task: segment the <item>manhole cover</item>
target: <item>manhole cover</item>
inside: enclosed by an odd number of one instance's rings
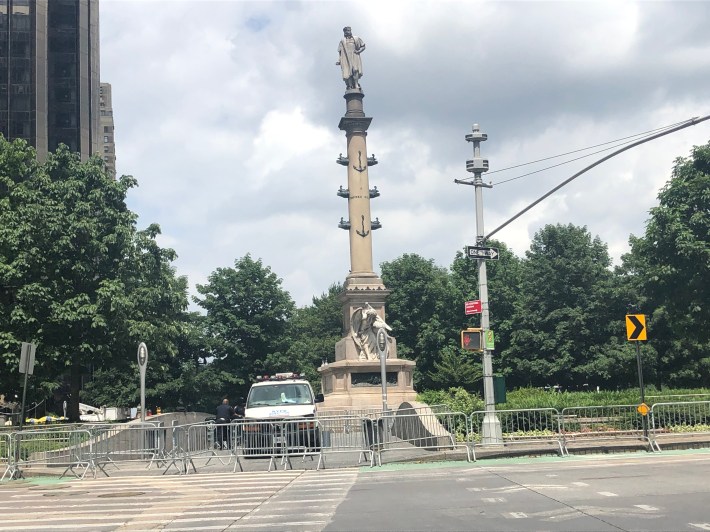
[[[140,496],[145,494],[145,492],[135,491],[132,492],[128,491],[123,492],[108,493],[99,495],[98,494],[98,498],[105,498],[128,497],[135,497]]]

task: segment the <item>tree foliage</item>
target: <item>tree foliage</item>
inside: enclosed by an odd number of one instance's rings
[[[342,337],[342,304],[339,297],[343,289],[342,284],[334,284],[329,287],[328,292],[312,299],[312,304],[296,310],[290,323],[287,336],[289,345],[285,348],[285,359],[281,361],[270,360],[271,370],[293,369],[303,374],[309,379],[316,389],[320,389],[321,381],[317,369],[323,362],[329,362],[334,360],[334,346]]]
[[[446,345],[456,345],[459,332],[457,314],[461,305],[456,299],[456,295],[447,270],[434,264],[434,260],[427,260],[416,254],[406,254],[398,259],[381,265],[383,283],[392,291],[386,303],[387,321],[393,329],[393,334],[397,339],[398,357],[413,359],[417,362],[415,377],[416,385],[425,388],[433,386],[431,379],[435,361],[439,359],[441,351]]]
[[[234,262],[234,268],[219,268],[209,276],[207,284],[197,286],[197,291],[203,297],[196,297],[194,301],[206,311],[205,331],[208,348],[213,359],[211,364],[224,388],[235,390],[238,395],[244,395],[254,377],[267,371],[274,360],[281,360],[288,346],[286,335],[288,324],[294,313],[295,306],[290,296],[281,286],[282,280],[259,260],[254,260],[248,254]]]
[[[99,157],[83,162],[65,147],[61,147],[42,164],[34,162],[34,151],[22,142],[0,140],[0,200],[4,208],[0,212],[0,278],[1,308],[0,349],[9,380],[4,386],[13,387],[20,341],[37,342],[37,368],[33,380],[40,393],[62,392],[62,385],[68,381],[69,415],[77,419],[81,378],[93,371],[131,372],[131,356],[141,340],[155,347],[158,364],[168,364],[174,356],[173,340],[179,329],[178,321],[186,306],[186,279],[177,277],[170,263],[175,257],[174,251],[160,248],[154,240],[160,229],[154,224],[144,231],[136,230],[136,215],[127,208],[125,201],[128,190],[137,184],[133,177],[109,178]]]
[[[592,238],[586,228],[558,224],[546,226],[535,235],[523,265],[521,290],[513,313],[516,329],[511,336],[511,344],[502,352],[502,367],[512,384],[541,386],[551,384],[570,386],[585,381],[588,376],[580,373],[593,357],[594,347],[607,343],[608,323],[613,316],[606,300],[611,284],[610,258],[606,246],[598,238]]]
[[[645,233],[641,238],[631,238],[631,252],[624,257],[626,268],[634,274],[642,296],[642,309],[652,317],[649,326],[652,342],[658,352],[658,369],[661,379],[673,386],[710,385],[710,327],[710,264],[710,143],[694,148],[690,157],[677,159],[670,179],[658,195],[659,205],[651,209]]]

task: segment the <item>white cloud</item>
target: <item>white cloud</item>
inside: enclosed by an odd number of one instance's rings
[[[299,160],[317,150],[325,148],[332,139],[332,135],[326,128],[309,123],[300,107],[296,107],[291,112],[278,110],[269,111],[262,120],[257,136],[253,141],[253,151],[245,164],[254,180],[254,184],[259,184],[271,174],[278,172],[282,172],[279,180],[290,173],[290,167],[299,164]]]
[[[345,24],[365,40],[365,110],[374,119],[367,136],[368,152],[376,154],[379,164],[369,170],[370,184],[383,194],[372,202],[372,213],[384,226],[373,235],[375,268],[406,253],[417,253],[447,267],[458,250],[475,239],[474,189],[452,181],[466,176],[465,161],[473,155],[464,137],[476,121],[489,136],[481,150],[494,170],[608,141],[710,112],[709,38],[702,24],[710,10],[707,3],[634,2],[588,3],[509,2],[349,2],[145,1],[103,0],[101,4],[102,80],[112,84],[119,172],[135,175],[141,186],[129,194],[129,206],[139,214],[141,227],[157,221],[164,230],[160,242],[178,251],[177,269],[193,286],[248,252],[272,268],[300,306],[346,277],[349,267],[347,233],[336,226],[341,216],[347,218],[347,202],[335,194],[340,185],[347,186],[346,170],[334,161],[346,148],[345,134],[336,127],[346,108],[335,52]],[[633,149],[588,172],[495,235],[522,256],[535,232],[550,223],[585,225],[605,242],[616,259],[626,251],[629,233],[640,234],[660,187],[669,179],[674,159],[710,139],[710,125],[705,123]],[[601,154],[483,190],[487,233]],[[550,164],[557,160],[484,176],[495,183]]]

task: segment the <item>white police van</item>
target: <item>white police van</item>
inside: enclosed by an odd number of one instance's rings
[[[323,394],[314,394],[309,382],[296,373],[278,373],[272,376],[257,377],[257,382],[251,386],[243,412],[242,431],[242,444],[246,454],[255,455],[265,455],[280,454],[284,451],[289,452],[320,452],[321,442],[321,435],[315,419],[318,403],[323,402]]]

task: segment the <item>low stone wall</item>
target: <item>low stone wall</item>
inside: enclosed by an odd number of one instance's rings
[[[392,428],[392,435],[415,446],[423,448],[441,449],[452,448],[452,441],[456,440],[452,436],[437,419],[435,414],[429,406],[423,403],[413,402],[403,402],[397,410]]]

